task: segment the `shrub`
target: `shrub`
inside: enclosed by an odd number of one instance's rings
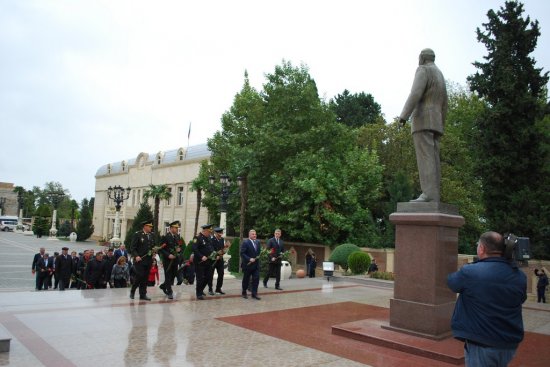
[[[370,266],[371,260],[370,256],[366,253],[362,251],[357,251],[350,254],[348,258],[348,264],[352,274],[362,274],[366,273]]]
[[[239,238],[234,238],[229,249],[228,254],[232,256],[231,257],[229,261],[228,270],[232,273],[239,273],[240,269],[240,247]]]
[[[378,271],[371,273],[370,276],[372,278],[378,279],[389,280],[393,281],[394,279],[394,274],[391,272]]]
[[[348,267],[348,258],[351,253],[358,251],[361,251],[359,247],[353,244],[343,244],[336,247],[329,258],[329,261],[333,262],[338,265],[341,266],[344,271],[347,271]]]

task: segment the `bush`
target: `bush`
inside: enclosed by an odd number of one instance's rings
[[[357,251],[350,254],[348,258],[348,264],[352,274],[363,274],[367,272],[369,268],[371,261],[370,256],[366,253],[362,251]]]
[[[239,273],[240,269],[240,247],[239,238],[234,238],[229,249],[228,254],[232,256],[231,257],[229,261],[228,270],[232,273]]]
[[[391,272],[378,271],[371,273],[370,276],[372,278],[378,279],[389,280],[393,281],[394,279],[394,274]]]
[[[358,251],[361,251],[359,247],[353,244],[343,244],[336,247],[329,258],[329,261],[333,262],[338,265],[342,267],[345,272],[348,268],[348,258],[351,253]]]

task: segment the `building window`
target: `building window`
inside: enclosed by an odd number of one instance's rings
[[[171,200],[172,188],[168,188],[168,191],[170,195],[170,197],[166,200],[165,205],[167,206],[171,206]]]
[[[177,205],[179,206],[183,206],[184,200],[184,188],[180,186],[180,187],[177,188]]]
[[[183,161],[183,160],[185,156],[184,151],[181,147],[178,151],[178,159],[179,161]]]
[[[121,165],[122,167],[122,172],[125,172],[126,168],[126,163],[124,160]]]
[[[107,173],[110,174],[111,172],[111,164],[108,164],[107,169]]]
[[[159,154],[158,152],[156,158],[157,164],[159,164],[160,165],[162,161],[162,155],[160,151]]]

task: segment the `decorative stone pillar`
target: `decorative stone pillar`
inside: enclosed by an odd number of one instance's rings
[[[397,212],[390,215],[390,221],[396,226],[395,253],[395,272],[394,297],[390,301],[390,329],[437,340],[448,337],[451,333],[450,322],[457,296],[446,285],[447,274],[457,271],[458,241],[458,230],[464,223],[464,218],[459,215],[456,207],[448,204],[432,202],[398,203]]]

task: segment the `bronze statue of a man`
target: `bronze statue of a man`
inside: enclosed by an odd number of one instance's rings
[[[440,162],[439,141],[443,133],[448,103],[446,87],[443,74],[435,64],[435,52],[430,49],[423,49],[419,56],[419,65],[416,71],[412,88],[404,107],[399,117],[400,123],[405,124],[412,114],[412,124],[411,128],[415,149],[422,193],[414,202],[440,202],[440,187],[441,175]]]

